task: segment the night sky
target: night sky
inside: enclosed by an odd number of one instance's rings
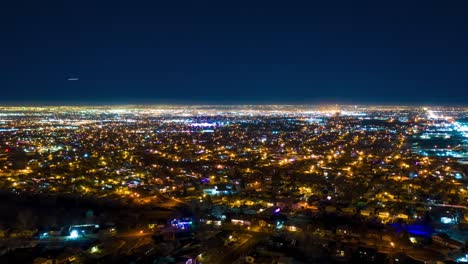
[[[23,103],[212,103],[366,103],[433,104],[466,104],[468,100],[468,1],[319,1],[258,1],[200,0],[188,1],[166,0],[141,1],[67,0],[56,1],[38,0],[24,1],[0,1],[0,104]]]

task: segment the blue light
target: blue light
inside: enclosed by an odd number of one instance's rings
[[[412,229],[408,229],[408,233],[415,235],[419,235],[426,236],[428,235],[428,233],[424,231]]]
[[[185,230],[190,228],[190,227],[193,223],[191,219],[189,218],[184,218],[180,219],[174,219],[171,223],[172,226],[177,228],[180,229]]]
[[[395,228],[396,228],[396,232],[400,232],[404,230],[405,230],[410,234],[415,235],[429,237],[431,234],[431,229],[422,225],[414,224],[406,226],[401,226],[403,225],[396,223],[394,223],[389,225]]]

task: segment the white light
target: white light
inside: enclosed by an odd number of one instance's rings
[[[468,262],[468,254],[463,257],[457,259],[457,262],[465,263]]]
[[[74,239],[78,238],[79,234],[77,230],[72,230],[70,233],[69,238]]]
[[[453,219],[448,217],[441,217],[441,222],[444,224],[451,224],[453,221]]]

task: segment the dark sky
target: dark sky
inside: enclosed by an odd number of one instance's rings
[[[27,1],[13,0],[0,3],[0,103],[162,103],[315,103],[319,102],[368,103],[462,104],[468,103],[468,1],[336,1],[330,0],[284,1],[228,0],[206,1],[151,0],[147,1],[63,0],[59,1],[35,0]],[[78,81],[66,80],[77,77]]]

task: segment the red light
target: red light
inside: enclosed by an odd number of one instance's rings
[[[5,150],[6,153],[10,152],[10,150],[11,149],[7,148]]]

